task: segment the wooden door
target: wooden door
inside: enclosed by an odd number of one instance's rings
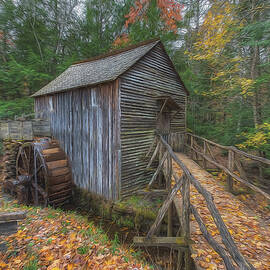
[[[162,135],[168,135],[170,132],[171,121],[170,116],[170,112],[168,111],[164,111],[158,115],[157,124],[157,132]]]

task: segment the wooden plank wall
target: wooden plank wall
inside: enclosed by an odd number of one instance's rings
[[[50,127],[50,122],[44,119],[35,119],[33,120],[16,120],[0,121],[0,139],[7,139],[28,140],[33,140],[34,137],[40,136],[44,137],[45,136],[51,136]]]
[[[98,86],[94,88],[84,88],[56,94],[52,96],[37,97],[35,101],[35,109],[37,117],[49,117],[51,121],[52,135],[59,140],[61,146],[67,154],[71,163],[73,178],[75,184],[79,187],[103,196],[107,199],[114,200],[119,198],[119,180],[120,174],[119,165],[121,151],[120,150],[120,136],[119,97],[118,81]]]
[[[171,124],[171,131],[177,135],[171,137],[177,140],[182,138],[181,134],[185,131],[186,126],[185,113],[187,99],[187,95],[179,81],[167,56],[159,44],[145,56],[127,72],[120,77],[121,113],[121,138],[122,160],[122,167],[121,194],[124,196],[128,195],[147,184],[151,178],[152,172],[145,170],[148,160],[143,159],[153,140],[156,128],[157,109],[157,105],[155,97],[165,95],[171,96],[184,110],[177,114]],[[178,142],[177,146],[180,150],[181,147]]]

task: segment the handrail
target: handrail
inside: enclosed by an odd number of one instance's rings
[[[255,155],[250,154],[238,149],[234,146],[227,146],[221,145],[212,141],[197,135],[195,135],[191,133],[186,133],[186,134],[191,136],[202,140],[216,146],[225,150],[231,150],[250,159],[261,162],[262,163],[266,163],[264,164],[270,165],[270,160],[262,157],[259,157]]]
[[[186,134],[196,138],[201,139],[220,148],[227,150],[229,150],[230,147],[228,146],[224,146],[209,140],[200,136],[192,134],[193,133],[186,133]]]
[[[186,166],[175,154],[170,146],[162,137],[163,136],[158,135],[159,139],[162,143],[166,150],[170,156],[183,171],[185,175],[189,179],[191,183],[196,189],[204,198],[207,206],[220,233],[221,238],[224,245],[236,264],[243,270],[256,270],[244,257],[240,252],[237,247],[217,208],[216,207],[211,193],[206,190],[200,183],[190,172]],[[229,257],[225,255],[224,250],[219,248],[222,246],[216,246],[215,245],[215,250],[223,259],[226,265],[227,269],[235,269],[230,261]],[[194,215],[195,212],[195,218],[198,222],[198,212],[194,211],[194,206],[190,206],[190,209]],[[207,230],[204,226],[200,226],[201,232],[205,235]],[[212,239],[206,238],[206,239],[212,247],[213,243]],[[173,188],[171,192],[175,192]]]
[[[194,148],[189,146],[191,149],[197,153],[202,156],[209,162],[213,164],[217,167],[224,171],[226,173],[233,177],[235,179],[244,184],[255,191],[260,193],[268,199],[270,200],[270,195],[259,188],[248,182],[243,179],[234,173],[229,170],[229,169],[222,165],[217,162],[214,161],[210,158],[205,155]]]
[[[190,214],[193,214],[205,239],[215,251],[219,254],[228,270],[237,270],[236,265],[243,270],[255,270],[252,264],[250,264],[238,249],[214,202],[214,199],[210,192],[202,186],[200,182],[194,177],[184,163],[178,158],[169,144],[160,134],[156,134],[154,141],[147,153],[147,157],[152,153],[150,161],[146,167],[150,167],[154,160],[158,157],[159,163],[148,186],[147,191],[150,192],[152,184],[157,178],[158,174],[162,171],[166,181],[167,193],[167,197],[159,210],[155,221],[152,225],[146,237],[143,242],[148,245],[156,245],[157,241],[154,236],[158,233],[161,223],[167,211],[167,238],[162,240],[163,245],[168,244],[171,240],[178,241],[176,238],[180,236],[182,245],[175,246],[178,251],[177,270],[182,264],[182,258],[185,262],[185,270],[192,270],[190,251],[187,247],[193,242],[190,239]],[[198,192],[203,196],[207,207],[213,219],[220,234],[222,242],[225,247],[218,243],[209,232],[204,222],[196,208],[190,201],[190,185],[193,185]],[[173,237],[173,223],[172,204],[174,204],[179,219],[180,227],[175,237]],[[173,160],[183,171],[182,175],[178,177],[173,170],[172,165]],[[182,194],[181,199],[181,206],[179,205],[180,201],[177,196],[178,190]],[[172,188],[172,176],[175,180],[175,184]],[[181,248],[185,248],[184,255],[181,251]],[[139,242],[134,238],[134,244]],[[206,149],[205,142],[203,147]]]
[[[228,183],[229,191],[232,191],[233,187],[233,183],[232,178],[242,183],[250,188],[255,191],[260,193],[266,198],[270,200],[270,194],[267,193],[260,188],[254,185],[248,181],[245,171],[241,165],[240,161],[235,158],[235,153],[246,157],[253,160],[258,161],[265,164],[270,165],[270,160],[250,154],[240,150],[235,147],[231,146],[223,146],[202,137],[189,133],[186,134],[192,138],[190,144],[186,143],[185,146],[195,153],[203,158],[204,166],[206,161],[212,164],[218,168],[222,170],[228,175],[227,179]],[[220,164],[214,157],[209,145],[207,144],[211,144],[222,149],[228,150],[229,155],[228,158],[228,162],[227,166]],[[194,138],[201,139],[204,143],[203,152],[198,150],[194,146],[196,142]],[[239,177],[234,171],[234,166],[236,165],[240,173]],[[207,156],[207,148],[211,156]],[[198,149],[198,143],[197,146]]]

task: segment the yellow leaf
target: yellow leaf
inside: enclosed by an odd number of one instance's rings
[[[46,261],[53,261],[54,260],[54,256],[51,254],[49,255],[48,255],[45,257]]]
[[[72,264],[68,264],[67,269],[68,270],[73,270],[74,269],[74,265]]]
[[[197,256],[197,254],[192,254],[191,256],[194,260]]]
[[[197,251],[197,255],[200,256],[205,254],[205,251],[201,249],[198,249]]]
[[[44,246],[41,250],[41,252],[44,252],[49,250],[51,248],[48,246]]]
[[[210,263],[208,266],[207,270],[217,270],[218,269],[216,264],[214,263]]]
[[[3,268],[7,266],[7,264],[2,261],[0,261],[0,268]]]
[[[256,267],[256,268],[261,266],[263,264],[260,262],[256,262],[252,265],[255,267]]]
[[[77,235],[76,233],[71,233],[70,236],[71,241],[75,240]]]

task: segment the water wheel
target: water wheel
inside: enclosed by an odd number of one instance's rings
[[[64,204],[70,200],[72,196],[72,183],[71,172],[66,154],[60,147],[58,142],[50,139],[40,139],[37,141],[23,144],[18,153],[16,165],[17,179],[22,178],[22,176],[27,176],[31,178],[30,182],[27,189],[29,194],[28,198],[30,203],[34,203],[36,205],[41,205],[45,206],[49,205],[54,206],[58,206]]]
[[[34,165],[33,144],[32,142],[27,142],[29,143],[24,143],[19,149],[18,156],[17,154],[16,168],[16,172],[17,178],[21,175],[27,175],[29,176],[33,174]]]

